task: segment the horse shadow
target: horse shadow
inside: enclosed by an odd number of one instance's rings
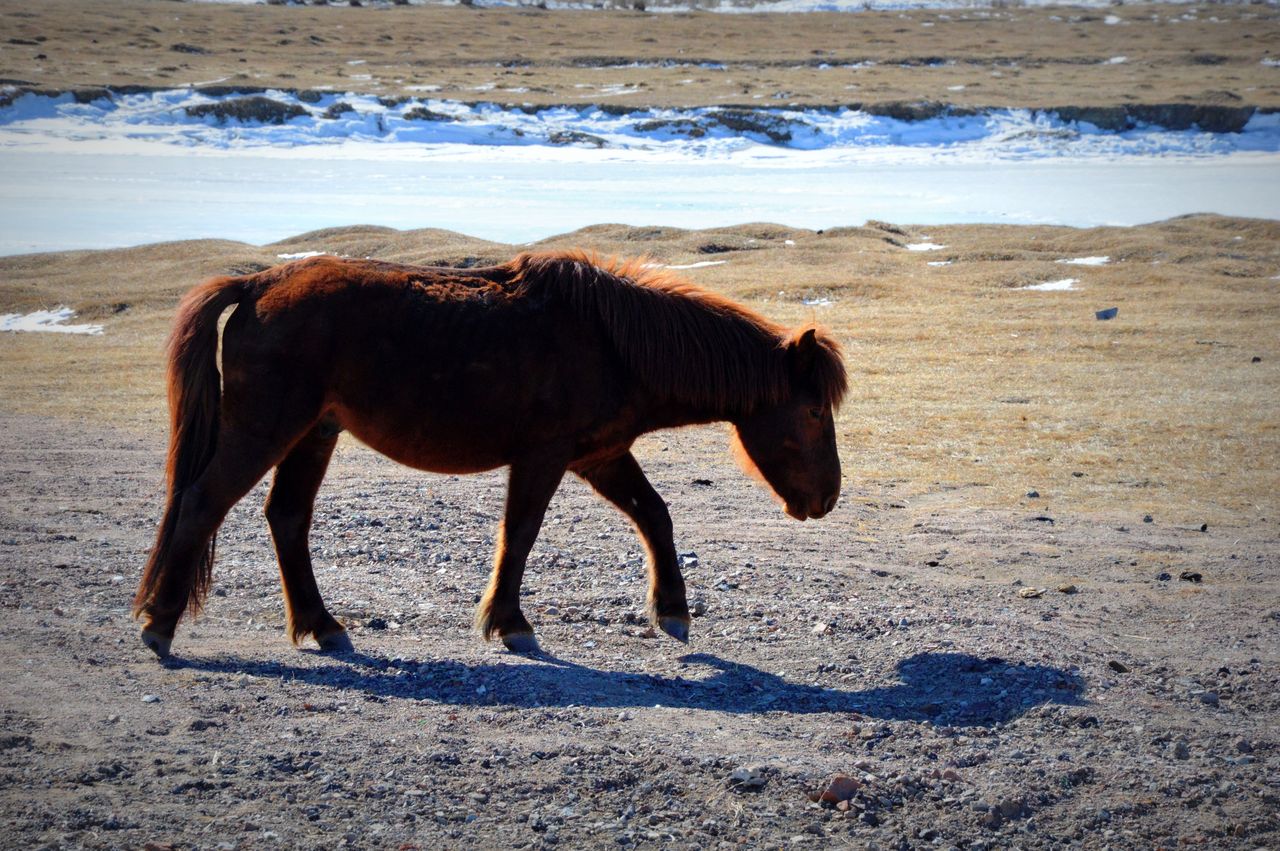
[[[896,681],[858,690],[845,690],[789,681],[783,676],[706,653],[689,654],[679,658],[690,675],[664,676],[597,669],[542,653],[515,661],[473,664],[450,660],[417,661],[355,652],[328,657],[323,665],[307,666],[230,657],[170,659],[169,666],[214,673],[241,674],[363,693],[368,700],[410,699],[452,705],[540,708],[559,707],[634,708],[659,706],[736,714],[857,712],[866,717],[888,720],[926,720],[954,726],[990,726],[1016,718],[1043,704],[1084,705],[1084,684],[1078,674],[1053,667],[959,653],[922,652],[898,662]]]

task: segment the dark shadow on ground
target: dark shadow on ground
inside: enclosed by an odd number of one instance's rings
[[[689,675],[669,677],[594,669],[545,654],[496,663],[470,664],[448,660],[389,659],[356,652],[325,658],[324,664],[306,666],[229,657],[170,659],[170,666],[214,673],[241,674],[362,692],[372,700],[413,699],[455,705],[624,708],[661,706],[745,714],[778,711],[797,713],[852,712],[887,720],[929,719],[942,724],[987,726],[1016,718],[1041,704],[1082,705],[1083,684],[1078,675],[1055,668],[960,653],[921,653],[899,663],[897,682],[849,691],[795,683],[753,667],[704,653],[683,656]]]

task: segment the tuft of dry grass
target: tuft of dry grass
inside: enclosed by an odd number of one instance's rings
[[[1167,522],[1223,524],[1276,516],[1280,449],[1280,283],[1280,223],[1196,215],[1133,228],[957,226],[923,228],[882,224],[815,232],[764,224],[702,230],[601,225],[545,240],[538,247],[580,246],[607,255],[646,255],[672,265],[724,260],[683,274],[789,324],[818,320],[844,341],[852,382],[838,425],[849,493],[883,493],[904,500],[954,490],[970,505],[1137,516],[1156,512]],[[13,312],[66,304],[107,328],[102,337],[0,334],[0,410],[100,422],[161,437],[164,428],[162,347],[170,314],[181,292],[206,276],[269,266],[279,253],[325,250],[406,262],[469,265],[505,260],[519,249],[442,231],[352,227],[311,233],[260,248],[227,241],[194,241],[109,251],[73,252],[0,258],[0,312]],[[1073,292],[1035,292],[1018,288],[1067,276],[1079,279]],[[1071,266],[1056,261],[1087,256],[1109,256],[1106,266]],[[944,249],[917,253],[901,247],[927,238]],[[1096,309],[1119,308],[1111,322],[1094,319]]]

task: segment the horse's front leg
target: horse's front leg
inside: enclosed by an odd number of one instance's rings
[[[535,541],[549,503],[566,469],[565,462],[544,457],[537,459],[528,459],[513,463],[510,470],[508,491],[503,523],[499,535],[493,573],[476,613],[476,625],[487,641],[496,633],[510,651],[521,653],[539,651],[532,627],[520,610],[519,593],[527,557]]]
[[[690,619],[684,581],[680,571],[674,546],[672,522],[666,504],[649,482],[632,454],[629,452],[613,460],[575,471],[595,489],[631,519],[647,549],[650,584],[648,598],[648,610],[651,621],[668,634],[686,644],[688,640]]]

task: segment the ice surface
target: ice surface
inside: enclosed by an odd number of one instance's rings
[[[15,313],[0,315],[0,331],[17,332],[46,332],[70,334],[99,335],[103,334],[103,326],[90,324],[66,325],[66,321],[74,317],[75,313],[71,308],[63,306],[51,310],[20,314]]]

